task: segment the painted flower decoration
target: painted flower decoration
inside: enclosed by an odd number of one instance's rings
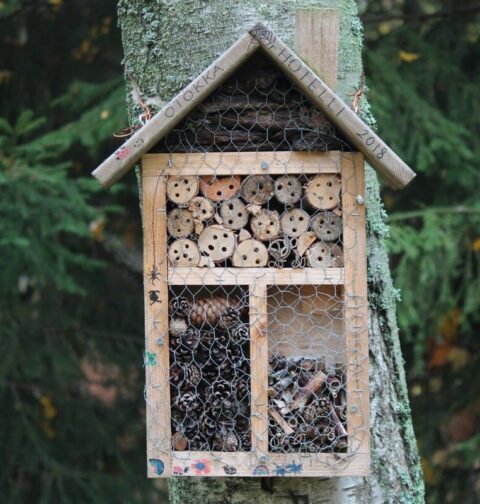
[[[129,149],[126,147],[122,147],[116,151],[116,158],[119,160],[123,159],[127,157],[129,153]]]
[[[207,459],[200,459],[194,461],[191,466],[192,470],[194,471],[195,475],[209,474],[211,470],[210,463]]]

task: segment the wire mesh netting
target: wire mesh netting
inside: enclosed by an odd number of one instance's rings
[[[346,319],[346,307],[349,300],[359,307],[361,302],[351,295],[344,273],[345,259],[353,256],[345,251],[345,187],[350,187],[355,196],[364,190],[342,181],[341,154],[352,150],[335,129],[270,62],[255,56],[156,146],[155,152],[171,153],[166,188],[166,233],[169,276],[169,370],[171,413],[171,448],[179,459],[188,462],[193,452],[225,453],[232,452],[295,454],[321,459],[322,454],[355,454],[357,438],[369,428],[366,421],[350,422],[347,407],[348,379],[357,391],[366,387],[359,369],[367,357],[346,343],[345,333],[358,331],[367,321]],[[320,171],[308,163],[308,155],[320,151],[337,151],[327,169]],[[264,367],[266,377],[259,389],[257,371]],[[266,287],[259,303],[255,282]],[[258,333],[265,341],[258,350]],[[218,153],[212,157],[197,157],[206,153]],[[260,153],[271,152],[267,162]],[[306,155],[300,160],[295,154],[300,151]],[[356,404],[357,411],[363,411],[363,404]],[[238,153],[253,154],[241,159]],[[347,246],[355,248],[351,238]]]

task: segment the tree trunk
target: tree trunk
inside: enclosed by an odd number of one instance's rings
[[[180,478],[170,480],[170,496],[172,504],[219,503],[349,503],[362,504],[394,502],[417,503],[424,501],[424,488],[412,423],[395,313],[397,293],[392,284],[384,242],[388,229],[385,223],[385,215],[379,196],[379,187],[375,173],[367,168],[367,206],[368,236],[370,369],[372,452],[372,475],[367,478],[348,478],[326,479],[276,478],[267,481],[256,478],[220,478],[216,479]],[[170,98],[257,21],[264,21],[293,48],[295,7],[334,7],[340,10],[340,41],[337,92],[348,102],[359,83],[361,72],[362,29],[354,0],[309,0],[295,2],[250,0],[241,2],[229,0],[156,0],[119,0],[119,18],[123,36],[126,69],[135,80],[150,106],[155,109]],[[141,113],[134,91],[130,88],[128,97],[129,109],[132,120]],[[373,118],[368,115],[368,104],[363,102],[363,119],[373,124]]]

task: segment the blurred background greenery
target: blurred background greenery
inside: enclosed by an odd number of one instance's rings
[[[120,33],[115,19],[116,0],[0,0],[0,323],[0,391],[2,468],[0,474],[2,501],[14,503],[157,502],[165,495],[162,485],[145,479],[144,441],[142,276],[140,271],[141,227],[136,182],[132,173],[110,192],[100,190],[88,173],[120,143],[111,134],[127,125]],[[419,174],[414,184],[398,194],[385,189],[383,194],[391,228],[390,245],[392,269],[401,300],[398,313],[417,437],[426,479],[428,503],[480,501],[480,293],[479,270],[480,246],[480,43],[479,4],[471,1],[361,0],[359,6],[365,26],[365,63],[368,94],[383,137]]]

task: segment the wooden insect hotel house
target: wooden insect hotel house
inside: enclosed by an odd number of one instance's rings
[[[146,331],[145,354],[147,421],[147,465],[149,477],[194,476],[351,476],[368,474],[370,464],[365,200],[364,165],[368,161],[394,189],[405,186],[415,175],[378,136],[285,43],[263,25],[258,23],[158,112],[95,171],[94,176],[107,188],[141,159],[144,241],[144,270]]]

